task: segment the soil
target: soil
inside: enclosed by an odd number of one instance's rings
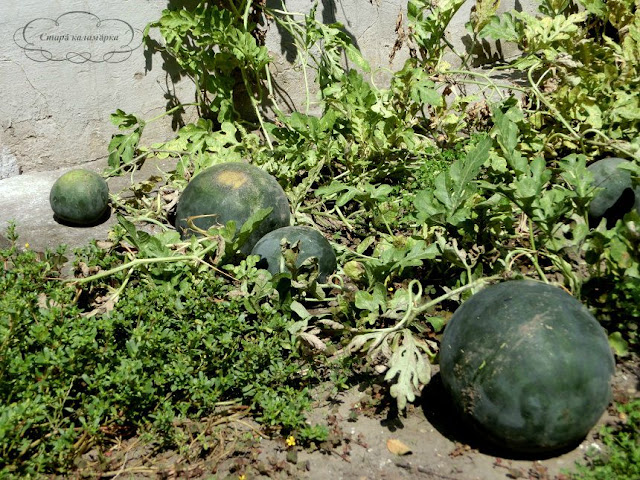
[[[612,405],[580,445],[546,457],[517,457],[493,448],[462,425],[452,409],[436,372],[431,381],[423,390],[421,398],[401,416],[387,407],[393,404],[378,385],[351,389],[334,398],[325,398],[318,389],[318,401],[310,418],[310,422],[328,425],[330,432],[329,439],[322,444],[309,446],[289,445],[286,439],[263,430],[248,417],[242,408],[231,409],[202,422],[182,426],[187,438],[183,450],[160,452],[137,437],[121,441],[105,452],[88,451],[78,464],[78,475],[88,474],[110,478],[184,478],[234,480],[252,479],[367,480],[426,479],[433,480],[479,480],[510,479],[567,480],[567,473],[575,469],[575,463],[588,461],[587,453],[606,453],[598,437],[601,426],[622,420]],[[631,356],[618,363],[613,383],[614,401],[625,403],[640,396],[640,362],[638,356]]]

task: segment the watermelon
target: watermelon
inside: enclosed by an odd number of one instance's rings
[[[175,222],[183,237],[187,238],[194,234],[200,235],[188,225],[189,218],[204,215],[206,217],[190,218],[197,229],[206,230],[216,225],[223,226],[230,221],[235,221],[237,232],[247,220],[261,209],[271,209],[270,213],[251,234],[241,249],[242,254],[248,254],[259,239],[272,230],[289,225],[290,221],[290,206],[285,193],[275,178],[257,166],[241,162],[229,162],[216,165],[202,171],[192,179],[179,198]]]
[[[593,185],[599,189],[589,205],[589,216],[593,224],[598,224],[604,217],[606,220],[609,229],[627,213],[633,209],[640,213],[640,187],[633,188],[630,171],[617,168],[629,160],[615,157],[609,157],[597,161],[588,166],[588,170],[592,173],[594,181]]]
[[[558,287],[528,280],[514,280],[487,287],[471,297],[456,310],[446,327],[441,341],[440,368],[442,382],[461,416],[480,433],[482,437],[500,447],[517,452],[534,453],[556,451],[580,442],[599,419],[611,400],[611,382],[614,371],[614,359],[604,330],[583,304]]]
[[[285,266],[281,248],[281,244],[284,239],[291,245],[299,241],[299,252],[296,261],[297,268],[307,259],[311,257],[317,257],[319,270],[318,280],[323,283],[335,270],[337,265],[335,252],[328,241],[324,238],[320,232],[312,228],[304,226],[287,226],[270,232],[261,238],[252,249],[251,255],[259,255],[261,259],[257,266],[267,270],[274,275],[285,271]]]
[[[56,220],[69,224],[79,226],[91,226],[101,221],[107,213],[109,198],[109,189],[105,180],[97,173],[84,169],[74,169],[64,174],[56,180],[50,191],[49,200]]]

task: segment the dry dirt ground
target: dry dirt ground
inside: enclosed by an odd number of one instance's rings
[[[78,473],[105,478],[185,478],[233,480],[265,479],[354,480],[395,480],[404,479],[447,480],[475,480],[514,479],[563,480],[578,460],[584,462],[588,450],[602,450],[597,434],[602,425],[620,420],[613,406],[605,413],[598,424],[580,444],[569,450],[546,458],[514,458],[503,452],[493,450],[459,423],[442,389],[437,372],[423,392],[421,400],[409,408],[406,414],[399,416],[383,407],[388,404],[379,387],[355,388],[330,399],[318,402],[310,420],[330,426],[330,439],[322,444],[305,448],[298,445],[288,445],[286,439],[276,435],[270,437],[238,409],[225,412],[202,423],[182,426],[187,440],[182,451],[158,452],[138,438],[122,441],[104,453],[88,452],[78,464]],[[621,403],[640,396],[640,363],[636,356],[618,364],[614,382],[614,398]]]

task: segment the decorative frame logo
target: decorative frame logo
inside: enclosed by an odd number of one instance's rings
[[[31,21],[14,33],[14,41],[25,53],[28,58],[36,62],[59,61],[67,61],[78,64],[87,62],[98,63],[120,63],[131,57],[132,52],[142,44],[142,31],[134,28],[127,22],[117,19],[110,19],[102,20],[97,16],[89,12],[81,11],[72,11],[63,14],[55,19],[47,18],[38,18]]]

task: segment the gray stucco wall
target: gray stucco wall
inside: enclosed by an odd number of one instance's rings
[[[100,2],[75,0],[42,0],[0,1],[0,90],[2,97],[0,104],[0,178],[27,171],[44,170],[80,164],[105,156],[111,135],[115,131],[108,116],[118,108],[148,118],[165,110],[165,92],[174,87],[161,67],[162,62],[157,58],[149,60],[145,57],[141,41],[142,31],[148,22],[159,17],[167,1],[149,0]],[[157,136],[171,133],[170,124],[151,124],[149,133]],[[184,84],[182,94],[188,102],[191,88]]]
[[[146,55],[140,43],[142,30],[148,22],[155,20],[167,5],[167,0],[113,0],[106,2],[83,0],[24,0],[20,2],[5,0],[0,2],[0,142],[0,179],[31,171],[51,170],[81,164],[105,157],[110,137],[115,131],[108,116],[118,108],[148,118],[163,112],[167,103],[166,92],[175,93],[182,102],[193,100],[193,86],[185,81],[174,84],[157,56]],[[374,78],[377,84],[385,84],[392,71],[401,67],[409,53],[405,44],[390,62],[390,56],[397,38],[398,19],[406,29],[406,0],[319,0],[318,18],[325,22],[339,21],[377,71]],[[279,99],[280,103],[296,109],[303,109],[304,93],[302,77],[293,64],[287,41],[275,24],[269,24],[265,43],[275,59],[271,67],[277,83],[286,96]],[[459,49],[464,49],[464,24],[475,1],[469,0],[457,14],[448,33],[450,39]],[[172,122],[168,119],[151,124],[144,133],[147,142],[172,136]],[[502,1],[500,11],[516,8],[533,11],[534,0]],[[310,0],[286,0],[288,11],[308,12],[312,4]],[[507,56],[514,52],[506,46],[503,53]],[[278,0],[269,0],[271,6]]]

